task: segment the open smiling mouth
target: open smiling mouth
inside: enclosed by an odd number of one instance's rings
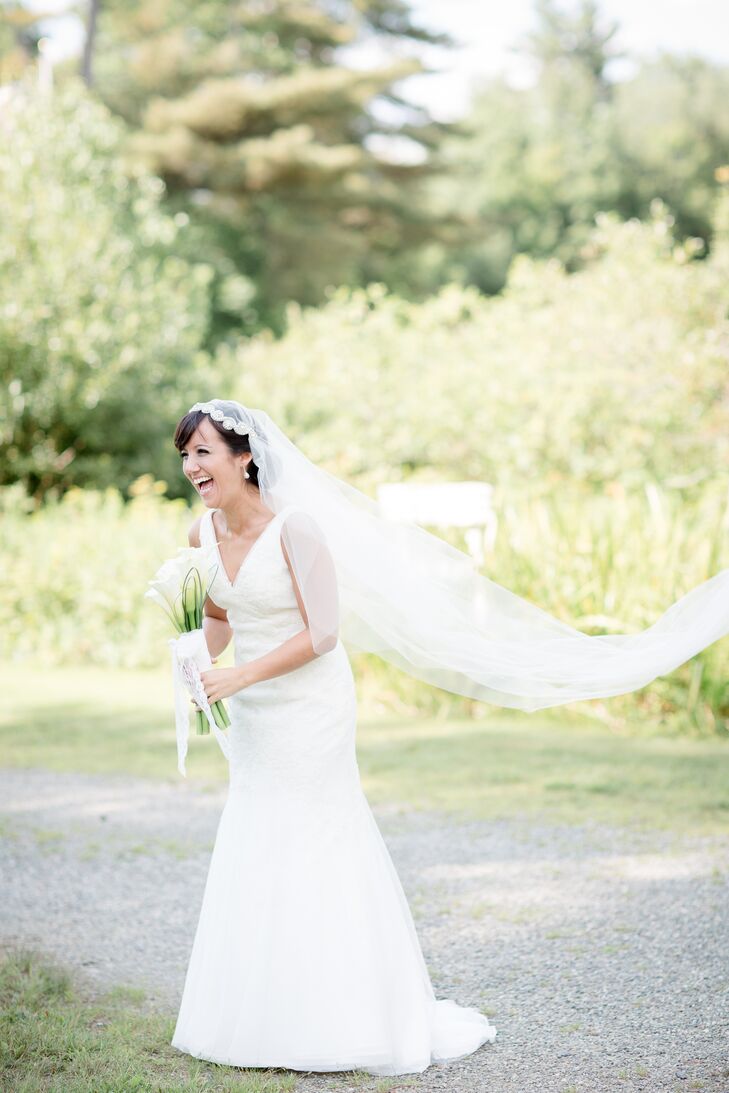
[[[212,478],[206,478],[195,482],[196,487],[199,491],[203,495],[211,491],[214,483]]]

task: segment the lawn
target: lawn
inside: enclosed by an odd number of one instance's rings
[[[567,710],[551,710],[529,715],[493,708],[484,720],[450,719],[360,718],[358,725],[358,758],[365,790],[372,804],[390,803],[418,809],[436,809],[466,817],[493,818],[524,815],[573,823],[590,819],[698,833],[729,831],[729,742],[723,740],[641,735],[637,728],[618,733]],[[171,678],[165,671],[137,672],[87,668],[35,671],[23,666],[0,670],[0,684],[5,700],[0,718],[0,753],[2,765],[100,773],[123,773],[177,781]],[[226,763],[213,736],[197,737],[192,730],[187,766],[189,780],[205,784],[227,779]]]
[[[0,1088],[7,1093],[36,1093],[40,1089],[60,1093],[194,1093],[205,1090],[211,1093],[292,1093],[298,1077],[290,1071],[234,1068],[198,1060],[170,1046],[176,1018],[155,1011],[145,1005],[144,990],[121,986],[99,993],[84,986],[65,968],[34,950],[10,949],[0,954]],[[382,1093],[406,1088],[403,1079],[373,1079],[361,1072],[353,1072],[344,1083],[335,1076],[330,1087],[335,1090],[365,1088]]]

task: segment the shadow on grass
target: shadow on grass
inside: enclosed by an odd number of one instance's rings
[[[710,833],[729,830],[729,748],[724,741],[653,737],[620,737],[606,729],[583,725],[560,725],[552,719],[515,719],[506,725],[494,722],[393,722],[364,726],[359,736],[359,763],[372,802],[402,800],[422,808],[433,808],[476,818],[506,817],[518,813],[572,823],[593,819],[613,823]]]

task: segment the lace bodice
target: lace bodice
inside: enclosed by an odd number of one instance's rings
[[[200,540],[202,547],[216,546],[217,569],[208,593],[213,602],[225,610],[234,635],[236,660],[262,655],[276,645],[299,632],[305,626],[296,598],[289,569],[281,549],[280,532],[282,520],[289,510],[285,509],[273,517],[248,552],[232,582],[227,575],[217,546],[212,509],[205,512],[200,527]]]
[[[271,519],[250,548],[233,579],[228,578],[217,543],[212,509],[205,513],[200,528],[201,545],[214,548],[217,560],[217,570],[210,594],[212,600],[227,611],[229,622],[239,644],[250,650],[251,642],[265,645],[273,636],[283,640],[299,631],[303,625],[308,627],[314,651],[320,655],[334,649],[338,640],[339,618],[338,580],[334,564],[322,531],[309,514],[296,505],[287,505]],[[302,602],[300,608],[294,587],[294,580]],[[284,546],[291,568],[284,556]]]
[[[339,733],[343,724],[352,724],[351,738],[340,740],[337,749],[344,744],[344,753],[336,759],[344,762],[347,782],[354,776],[353,724],[356,699],[350,663],[342,642],[337,638],[334,647],[294,670],[253,684],[226,700],[233,722],[228,734],[230,742],[231,785],[251,787],[250,779],[254,771],[256,784],[265,784],[268,775],[275,778],[291,766],[290,776],[298,784],[316,784],[310,763],[315,757],[330,715],[338,707],[341,715],[333,721]],[[305,626],[281,543],[283,524],[302,510],[288,505],[270,521],[248,552],[231,583],[217,551],[217,570],[209,588],[209,597],[226,612],[234,637],[234,661],[238,665],[263,656],[300,632]],[[200,540],[203,547],[216,545],[211,510],[207,511],[200,524]],[[324,614],[331,614],[331,592],[327,594]],[[274,728],[267,732],[263,727],[271,719]],[[304,725],[310,725],[312,735],[307,738]],[[323,717],[322,706],[330,708]]]

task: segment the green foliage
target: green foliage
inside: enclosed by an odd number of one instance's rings
[[[281,329],[283,303],[291,298],[308,305],[319,303],[330,284],[365,282],[379,277],[400,252],[438,236],[440,224],[452,219],[446,212],[433,216],[421,187],[431,151],[439,144],[443,129],[423,109],[404,108],[396,92],[399,81],[423,70],[423,64],[401,46],[443,39],[416,26],[403,0],[349,0],[333,5],[311,0],[280,0],[262,5],[190,0],[112,0],[102,6],[95,64],[97,93],[110,108],[125,118],[133,129],[130,154],[167,182],[171,208],[184,211],[198,227],[196,245],[215,268],[213,340],[266,326]],[[379,44],[395,42],[382,62],[365,67],[348,65],[339,48],[374,37]],[[393,155],[388,139],[394,136],[409,147],[410,161]]]
[[[40,32],[37,23],[42,14],[28,9],[20,0],[4,0],[0,13],[0,85],[19,79],[29,66],[33,57],[37,54],[37,49]]]
[[[357,758],[365,792],[373,804],[449,811],[461,819],[536,816],[547,822],[583,823],[586,816],[606,824],[643,825],[695,834],[725,832],[729,807],[729,738],[686,733],[681,724],[653,724],[634,708],[623,724],[589,722],[590,707],[545,710],[528,715],[480,704],[468,720],[450,711],[447,716],[427,717],[382,708],[383,687],[379,691],[380,709],[374,709],[358,685]],[[0,748],[5,766],[178,781],[169,664],[153,672],[83,667],[44,668],[42,688],[33,665],[0,664],[0,685],[4,699],[0,715]],[[208,788],[228,782],[229,766],[213,737],[191,734],[187,781]],[[138,853],[194,854],[198,842],[192,829],[180,841],[148,840]],[[35,840],[50,854],[62,845],[62,832],[34,829]],[[12,837],[13,825],[7,824],[3,835]],[[86,853],[99,850],[93,839]]]
[[[642,491],[628,494],[618,482],[613,483],[605,496],[570,500],[555,490],[551,497],[532,500],[504,498],[499,508],[500,526],[493,558],[488,565],[488,575],[511,588],[524,589],[528,599],[587,633],[633,633],[649,628],[672,603],[729,564],[729,480],[724,476],[692,492],[691,500],[675,490],[665,490],[646,480]],[[729,639],[713,644],[673,672],[652,682],[640,691],[577,705],[592,717],[621,728],[639,713],[642,722],[664,730],[729,734]]]
[[[588,267],[570,276],[557,262],[518,261],[503,296],[486,300],[474,290],[451,286],[421,306],[401,300],[375,284],[365,291],[336,291],[322,310],[291,309],[287,337],[259,336],[238,353],[219,353],[216,388],[268,412],[313,460],[372,495],[380,482],[481,479],[493,483],[500,526],[496,549],[485,565],[489,577],[587,632],[632,632],[647,627],[683,593],[729,564],[726,464],[729,453],[726,389],[726,274],[729,258],[723,243],[704,261],[693,261],[691,248],[674,242],[666,210],[656,206],[649,225],[603,217],[590,242],[592,258]],[[166,659],[169,632],[161,613],[143,599],[147,581],[185,539],[193,514],[182,496],[167,501],[163,494],[190,494],[178,467],[168,484],[149,477],[157,456],[151,448],[127,505],[118,489],[71,491],[36,512],[20,486],[1,491],[3,530],[0,656],[17,663],[39,656],[47,663],[152,666]],[[612,723],[641,712],[649,723],[709,732],[726,732],[729,708],[726,642],[719,643],[639,693],[584,707]],[[372,657],[356,656],[355,669],[363,693],[398,711],[479,712],[479,704],[427,687]],[[461,532],[433,529],[463,549]]]
[[[468,244],[443,252],[438,275],[443,279],[471,283],[490,293],[502,287],[511,257],[523,253],[539,257],[556,256],[570,268],[580,266],[596,214],[611,210],[623,217],[648,217],[652,201],[658,197],[672,208],[679,238],[699,237],[711,244],[716,170],[729,161],[729,117],[723,105],[729,95],[729,67],[696,58],[665,57],[636,64],[634,74],[619,81],[611,79],[611,32],[556,14],[552,3],[545,24],[528,46],[538,63],[539,77],[534,88],[516,89],[499,77],[484,83],[465,122],[472,139],[446,141],[442,152],[449,171],[433,183],[434,200],[443,208],[458,207],[472,224]]]
[[[7,568],[0,589],[0,605],[7,624],[2,654],[13,660],[41,656],[49,664],[69,661],[128,666],[158,663],[166,650],[166,639],[176,636],[170,623],[144,593],[162,561],[186,543],[191,515],[184,501],[160,501],[164,485],[142,478],[132,489],[134,495],[128,504],[113,486],[101,491],[70,488],[61,499],[49,499],[43,507],[32,510],[20,486],[0,490],[0,512],[3,526],[2,559]]]
[[[576,488],[584,492],[603,491],[617,481],[629,492],[653,480],[690,493],[693,484],[712,479],[729,462],[729,410],[725,399],[728,323],[726,312],[727,256],[721,249],[708,261],[690,261],[691,249],[672,240],[670,215],[658,204],[648,225],[602,217],[590,240],[592,259],[588,267],[570,276],[559,263],[519,258],[500,297],[484,299],[476,290],[448,286],[423,304],[407,303],[376,284],[363,291],[336,290],[321,310],[289,308],[287,336],[277,341],[265,334],[248,342],[237,354],[220,353],[217,367],[225,389],[246,404],[263,407],[303,446],[309,457],[369,491],[381,482],[411,478],[491,481],[507,497],[513,491],[548,496]]]
[[[681,58],[667,56],[660,60],[642,65],[633,79],[615,88],[614,147],[621,179],[623,211],[628,215],[644,216],[654,196],[659,196],[669,205],[675,216],[677,233],[682,238],[698,236],[711,242],[714,230],[716,197],[715,176],[717,169],[729,162],[729,117],[724,106],[729,96],[729,66],[714,64],[695,57]]]
[[[22,482],[39,499],[57,486],[115,483],[123,488],[147,468],[153,452],[159,474],[172,473],[174,453],[168,452],[170,427],[179,415],[180,389],[195,389],[205,373],[200,347],[207,326],[209,269],[186,262],[175,254],[185,218],[168,216],[159,205],[164,186],[159,179],[141,172],[130,178],[119,155],[124,135],[120,124],[76,84],[48,99],[27,86],[9,95],[0,124],[0,188],[4,196],[0,229],[0,483]]]
[[[143,594],[158,564],[184,542],[192,514],[182,502],[162,499],[159,484],[141,480],[136,497],[126,507],[117,491],[69,491],[62,500],[24,517],[18,491],[3,491],[6,546],[0,558],[6,580],[0,587],[0,609],[7,621],[0,638],[0,655],[6,663],[22,665],[39,658],[45,665],[88,664],[136,668],[166,665],[171,626]],[[691,502],[646,486],[646,500],[616,492],[611,498],[572,501],[508,497],[497,500],[500,523],[496,549],[484,567],[489,577],[588,633],[629,633],[650,626],[672,602],[729,563],[729,513],[725,488],[711,483]],[[717,642],[687,664],[636,693],[581,705],[585,712],[612,725],[625,725],[639,712],[644,725],[703,733],[726,733],[729,726],[729,650],[726,642]],[[371,655],[352,654],[363,706],[376,712],[483,715],[485,706],[423,684]],[[460,534],[443,532],[455,546],[466,549]]]

